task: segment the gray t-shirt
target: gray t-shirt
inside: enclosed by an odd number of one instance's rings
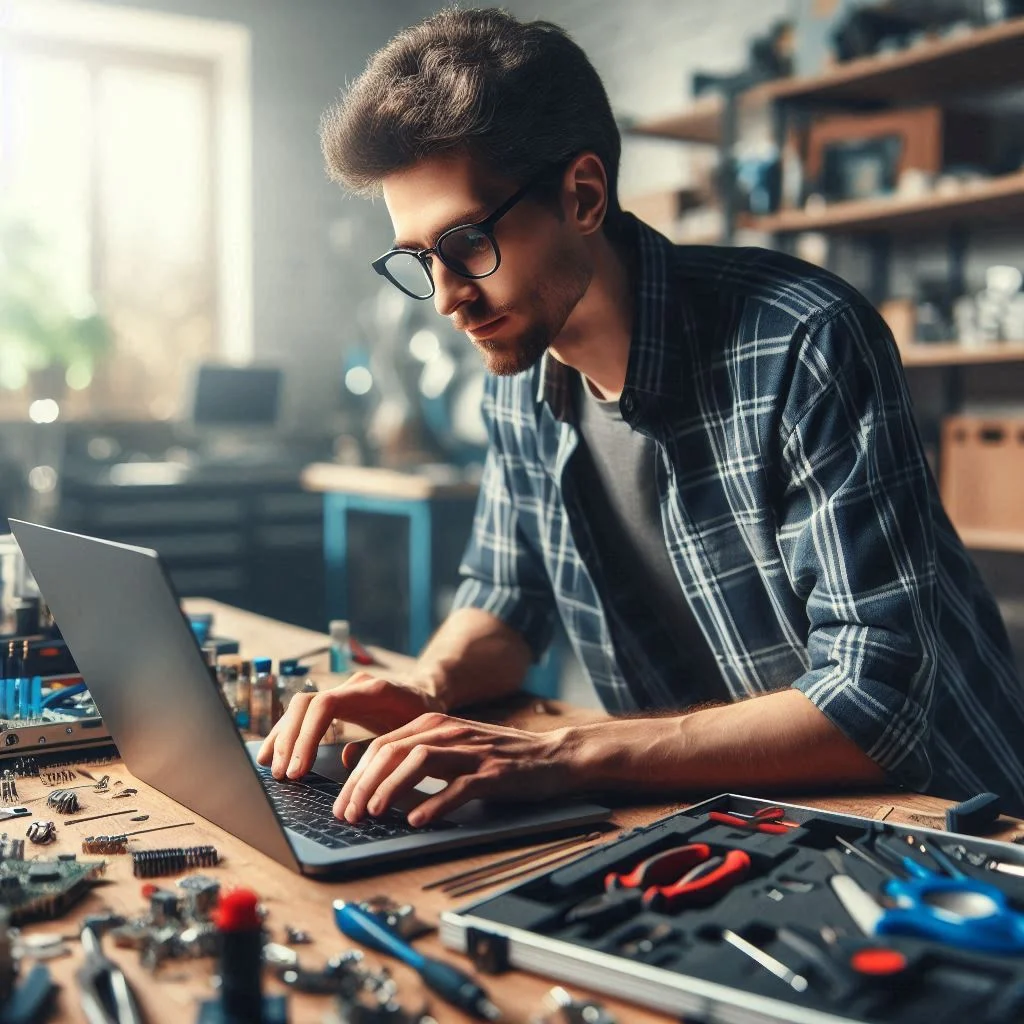
[[[652,439],[631,428],[621,417],[618,400],[599,400],[581,374],[575,374],[574,403],[581,440],[571,463],[586,522],[594,542],[603,579],[619,593],[625,587],[631,599],[644,604],[656,626],[670,639],[679,656],[680,675],[678,689],[681,706],[724,697],[723,684],[715,659],[690,607],[672,565],[665,538],[656,481],[657,446]],[[641,707],[646,701],[643,695],[637,694]]]

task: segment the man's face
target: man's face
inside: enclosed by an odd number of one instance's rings
[[[435,286],[434,303],[438,313],[449,317],[456,329],[464,331],[482,355],[487,371],[497,375],[513,375],[533,366],[557,337],[589,285],[594,270],[583,239],[551,203],[539,203],[532,191],[497,222],[494,235],[500,251],[501,262],[497,272],[483,279],[466,279],[452,272],[435,256],[429,257]],[[517,191],[519,184],[486,173],[464,153],[431,158],[383,179],[384,198],[393,223],[397,247],[423,249],[434,245],[440,232],[455,225],[482,221]]]

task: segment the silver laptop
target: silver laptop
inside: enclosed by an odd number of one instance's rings
[[[548,831],[558,831],[608,818],[609,809],[584,802],[552,801],[542,805],[491,806],[475,800],[428,829],[412,829],[404,815],[437,788],[424,785],[388,814],[351,826],[331,814],[334,799],[345,776],[338,746],[322,746],[312,772],[298,782],[279,782],[254,761],[260,743],[244,743],[216,682],[212,679],[157,552],[10,519],[13,532],[125,763],[135,776],[291,869],[315,876],[387,868],[396,861],[414,861],[422,855]]]

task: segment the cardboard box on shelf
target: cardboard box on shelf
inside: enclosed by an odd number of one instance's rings
[[[997,549],[1024,550],[1024,408],[1017,416],[993,416],[959,415],[944,419],[942,434],[940,488],[944,506],[958,532],[969,545]]]

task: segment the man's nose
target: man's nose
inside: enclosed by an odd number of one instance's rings
[[[431,273],[434,281],[435,291],[433,298],[436,311],[441,316],[450,317],[462,304],[474,301],[479,295],[479,288],[476,281],[461,276],[453,272],[438,259],[433,259],[431,267]]]

